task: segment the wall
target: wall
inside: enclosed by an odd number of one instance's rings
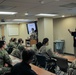
[[[69,28],[71,31],[74,31],[76,27],[76,17],[68,17],[70,18],[66,18],[54,19],[54,26],[53,24],[54,28],[53,26],[54,30],[54,41],[59,39],[60,40],[65,40],[65,47],[64,52],[68,53],[72,53],[73,54],[74,53],[73,48],[73,38],[68,31]]]
[[[37,23],[38,31],[38,39],[41,43],[44,37],[44,18],[39,18]]]
[[[27,29],[26,24],[27,23],[22,23],[24,24],[20,24],[20,37],[23,38],[24,42],[25,45],[25,39],[29,38],[28,37]]]
[[[16,39],[21,38],[24,40],[24,45],[25,43],[25,39],[26,39],[28,35],[27,32],[26,23],[21,23],[23,24],[12,24],[8,25],[10,24],[4,26],[4,32],[6,39],[7,44],[8,43],[10,38],[13,38],[11,37],[16,38],[18,38]],[[8,35],[8,30],[9,28],[13,28],[14,27],[18,27],[19,31],[19,35],[11,35],[13,36]]]

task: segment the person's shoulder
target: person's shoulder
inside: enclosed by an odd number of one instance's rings
[[[21,64],[22,63],[18,63],[14,65],[13,68],[19,68]]]
[[[8,54],[6,50],[5,49],[3,50],[2,51],[3,54]]]

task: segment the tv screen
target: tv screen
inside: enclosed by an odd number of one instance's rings
[[[37,31],[37,27],[36,22],[30,22],[32,23],[27,23],[27,28],[28,34],[31,34],[32,30],[33,27],[34,31]]]

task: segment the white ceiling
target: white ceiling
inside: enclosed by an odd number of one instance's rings
[[[0,19],[6,19],[4,20],[9,19],[34,19],[39,18],[35,16],[36,14],[43,13],[52,14],[53,13],[58,14],[60,15],[56,17],[60,17],[62,15],[76,15],[76,0],[0,0],[0,11],[5,11],[18,12],[16,15],[11,15],[13,16],[7,15],[9,16],[4,15],[0,15]],[[26,13],[27,11],[29,15],[25,16],[24,13]]]

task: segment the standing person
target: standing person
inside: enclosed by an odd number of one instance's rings
[[[5,49],[5,44],[6,46],[5,41],[0,41],[0,75],[8,72],[8,70],[9,72],[11,68],[10,68],[7,66],[11,65],[11,60],[8,54]],[[7,67],[5,66],[6,63]]]
[[[37,39],[37,34],[36,29],[35,31],[33,27],[31,30],[32,31],[30,37],[30,39]]]
[[[30,68],[32,67],[28,64],[30,64],[32,60],[34,55],[34,51],[30,50],[25,50],[24,52],[23,50],[22,57],[22,62],[18,63],[13,67],[11,71],[11,75],[38,75]]]
[[[76,29],[75,27],[75,31],[71,32],[73,31],[70,31],[70,29],[68,29],[69,33],[73,36],[74,44],[73,43],[74,49],[74,54],[76,58]]]

